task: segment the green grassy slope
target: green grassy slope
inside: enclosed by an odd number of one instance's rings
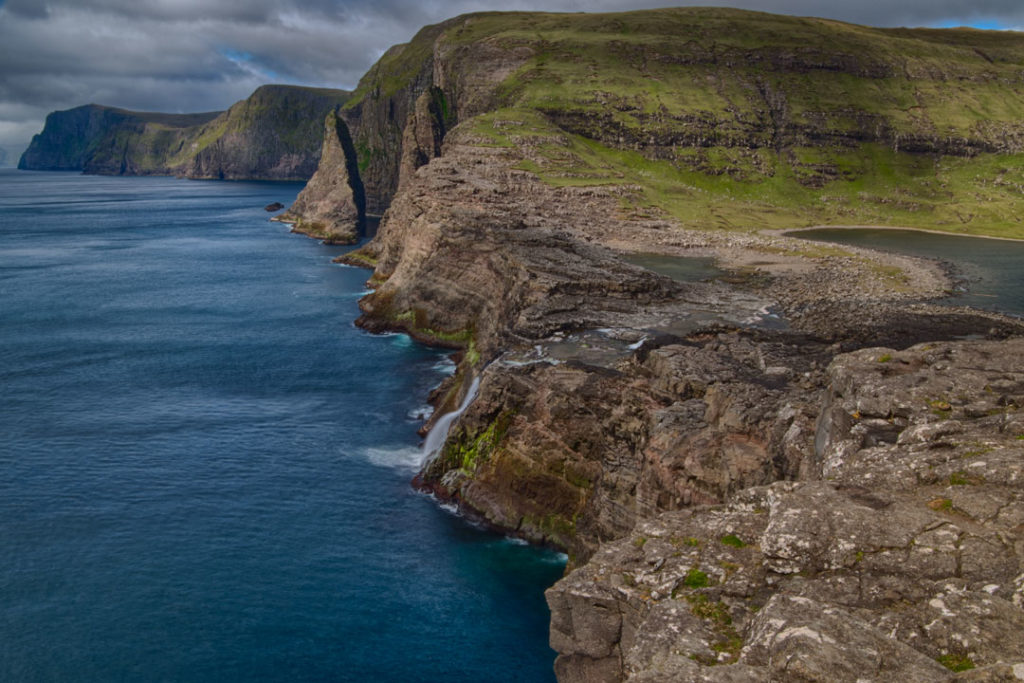
[[[237,103],[214,120],[194,131],[187,147],[169,159],[169,164],[173,166],[187,164],[191,158],[219,140],[231,135],[240,140],[272,136],[275,145],[296,150],[311,146],[318,151],[322,143],[323,119],[327,111],[344,105],[351,95],[350,91],[282,85],[267,85],[259,88],[248,98]]]
[[[263,177],[266,166],[287,155],[308,157],[310,168],[304,171],[305,178],[311,175],[322,141],[323,119],[327,112],[343,105],[350,96],[349,91],[268,84],[259,88],[250,97],[235,104],[228,111],[197,114],[171,114],[131,111],[97,105],[90,105],[51,114],[43,131],[35,137],[22,159],[21,168],[42,170],[59,169],[105,174],[171,174],[204,175],[208,165],[218,169],[229,164],[229,177]],[[215,160],[206,160],[203,153],[215,145],[219,146]]]
[[[531,50],[532,56],[500,85],[498,109],[470,123],[490,144],[519,146],[527,157],[522,166],[555,185],[632,183],[643,189],[623,210],[668,212],[689,226],[746,229],[790,227],[822,223],[906,225],[962,232],[1024,237],[1024,163],[1024,34],[963,29],[937,30],[877,29],[832,21],[723,9],[687,8],[606,14],[482,13],[446,22],[440,40],[445,52],[482,45]],[[411,64],[427,55],[428,35],[383,58],[353,96],[354,103],[370,93],[402,88],[417,72]],[[473,68],[471,59],[458,68]]]

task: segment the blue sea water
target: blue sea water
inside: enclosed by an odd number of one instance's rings
[[[408,486],[419,452],[413,413],[446,369],[445,356],[399,335],[371,336],[352,325],[367,272],[329,262],[342,248],[326,247],[267,221],[264,204],[293,201],[300,184],[201,182],[162,178],[110,178],[2,170],[0,174],[0,681],[553,681],[543,590],[562,574],[564,557],[472,527]]]

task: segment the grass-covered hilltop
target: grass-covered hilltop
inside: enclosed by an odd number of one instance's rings
[[[466,121],[492,145],[520,147],[525,156],[520,165],[554,186],[635,185],[638,192],[623,200],[624,209],[665,211],[686,225],[745,229],[820,224],[888,224],[1023,237],[1021,191],[1024,175],[1015,156],[1024,146],[1024,38],[1019,33],[955,29],[877,29],[821,19],[791,17],[724,9],[686,8],[611,14],[490,13],[469,15],[424,29],[408,44],[392,48],[364,78],[346,108],[356,129],[360,168],[372,172],[367,187],[373,193],[377,173],[394,176],[398,169],[385,167],[415,95],[431,86],[439,88],[432,106],[444,128]],[[399,131],[382,131],[380,102],[390,102]],[[398,184],[392,176],[378,190],[383,207]]]
[[[734,10],[695,8],[608,14],[481,13],[448,20],[387,51],[337,113],[326,118],[321,166],[286,216],[299,230],[333,241],[354,241],[361,217],[383,213],[378,234],[341,260],[372,269],[358,324],[460,349],[457,372],[431,395],[436,417],[464,407],[415,482],[469,515],[517,536],[566,550],[571,572],[548,591],[556,674],[562,683],[704,681],[1010,681],[1023,670],[1024,634],[1024,374],[1015,363],[1024,327],[1018,318],[937,303],[954,285],[938,264],[860,249],[810,243],[769,230],[821,224],[906,226],[1022,238],[1024,35],[970,30],[892,30]],[[638,264],[655,252],[660,257],[711,256],[727,274],[708,280],[673,279]]]
[[[302,180],[310,178],[319,163],[324,116],[347,100],[348,91],[277,85],[260,86],[248,99],[238,102],[227,111],[196,114],[169,114],[131,111],[92,104],[49,114],[43,131],[35,136],[19,162],[19,168],[29,170],[81,170],[87,173],[114,175],[182,175],[195,178]]]

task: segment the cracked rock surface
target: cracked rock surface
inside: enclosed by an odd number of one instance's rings
[[[547,591],[552,614],[551,644],[560,654],[556,666],[560,681],[981,681],[1024,681],[1024,419],[1017,412],[1024,399],[1024,340],[923,343],[904,350],[869,348],[837,356],[827,369],[827,386],[807,467],[793,480],[746,488],[731,495],[729,504],[689,507],[640,521],[628,537],[602,546],[590,560]]]

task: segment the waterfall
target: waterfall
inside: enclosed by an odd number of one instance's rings
[[[479,388],[480,379],[478,375],[473,379],[465,396],[457,409],[440,417],[428,433],[423,444],[423,462],[425,463],[435,456],[440,450],[447,438],[450,426],[467,408],[476,396]]]

